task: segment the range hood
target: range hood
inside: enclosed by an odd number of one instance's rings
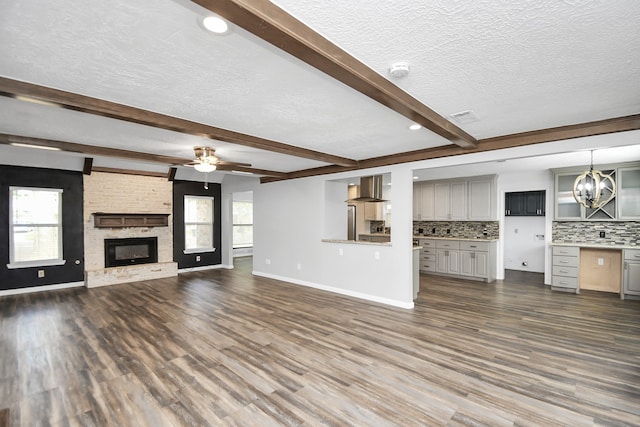
[[[373,176],[362,177],[360,180],[359,192],[358,197],[349,199],[347,202],[380,202],[387,201],[382,199],[382,175],[377,175]]]

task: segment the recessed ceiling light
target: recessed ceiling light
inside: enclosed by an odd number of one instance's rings
[[[206,29],[214,33],[219,34],[224,34],[228,32],[229,26],[227,22],[223,19],[217,16],[209,16],[203,19],[203,24]]]
[[[414,181],[415,180],[419,179],[419,177],[417,176],[413,176]]]
[[[415,123],[409,126],[410,131],[411,130],[418,130],[422,128],[423,127],[419,124]]]

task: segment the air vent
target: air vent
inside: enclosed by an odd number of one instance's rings
[[[472,110],[467,110],[451,114],[450,117],[457,123],[462,125],[477,122],[480,120],[478,118]]]

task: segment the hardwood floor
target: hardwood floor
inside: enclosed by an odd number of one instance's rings
[[[242,426],[346,426],[483,426],[605,426],[640,425],[640,301],[621,301],[612,294],[592,292],[578,295],[553,292],[541,285],[523,286],[509,282],[489,284],[422,275],[420,295],[413,310],[394,308],[251,275],[250,258],[239,260],[235,270],[215,270],[184,274],[179,277],[90,289],[80,288],[0,298],[0,408],[9,408],[10,426],[181,426],[185,425]]]

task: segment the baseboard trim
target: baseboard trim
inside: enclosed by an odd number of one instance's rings
[[[82,281],[78,282],[73,282],[58,284],[38,286],[33,287],[4,290],[0,290],[0,296],[4,296],[24,294],[31,293],[47,291],[64,289],[78,287],[84,287],[85,283]]]
[[[210,270],[217,269],[234,269],[233,265],[221,264],[217,264],[215,265],[211,265],[196,267],[178,269],[178,274],[193,272]]]
[[[378,297],[373,295],[352,291],[305,281],[261,272],[257,271],[253,271],[252,274],[263,277],[313,288],[356,298],[392,306],[407,309],[414,309],[414,303],[412,302],[408,303],[391,299]]]

